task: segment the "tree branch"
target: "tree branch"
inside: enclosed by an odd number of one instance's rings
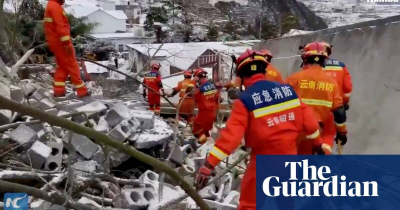
[[[0,95],[0,109],[8,109],[12,111],[17,112],[34,117],[44,122],[46,122],[54,126],[58,126],[69,130],[78,134],[84,135],[91,139],[93,139],[97,142],[100,142],[104,144],[112,147],[133,157],[154,167],[159,169],[167,174],[178,183],[180,183],[181,188],[201,207],[201,209],[207,210],[211,209],[208,206],[193,188],[174,170],[163,163],[159,161],[148,155],[136,150],[132,147],[128,147],[121,142],[117,141],[106,135],[102,133],[60,117],[54,116],[37,109],[21,104],[6,98]]]

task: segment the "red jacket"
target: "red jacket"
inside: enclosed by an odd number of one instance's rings
[[[203,79],[199,82],[199,83],[195,93],[194,95],[195,99],[199,112],[210,111],[210,110],[215,111],[218,107],[219,100],[220,98],[220,94],[216,86],[211,80]]]
[[[162,87],[161,76],[159,72],[160,71],[153,70],[146,74],[144,78],[143,83],[150,87],[150,88],[154,90],[150,90],[149,88],[148,93],[151,94],[158,94],[160,90],[163,86]],[[146,88],[145,89],[144,87],[143,92],[145,92]],[[157,93],[155,92],[153,91],[157,91]]]
[[[252,155],[263,154],[268,154],[272,155],[277,154],[297,154],[296,142],[301,132],[305,132],[307,139],[313,140],[315,144],[321,144],[321,139],[319,135],[318,124],[316,120],[313,116],[312,110],[305,105],[290,86],[265,80],[264,74],[257,74],[248,79],[244,80],[246,90],[240,94],[240,98],[234,102],[232,111],[225,128],[221,132],[220,138],[216,142],[207,159],[210,164],[215,166],[235,150],[241,143],[243,136],[245,137],[245,145],[252,148]]]
[[[325,61],[325,66],[323,69],[327,74],[328,75],[335,79],[338,85],[339,91],[343,99],[343,104],[348,104],[350,99],[350,95],[352,91],[352,79],[350,74],[345,64],[336,60],[330,59]]]
[[[59,1],[55,0],[49,0],[46,7],[44,17],[44,31],[48,44],[51,45],[60,44],[66,42],[71,42],[70,31],[70,25],[68,19],[64,10],[61,5],[63,5]]]
[[[284,82],[283,78],[279,70],[272,65],[273,64],[268,64],[266,71],[267,69],[267,71],[265,75],[265,78],[269,81],[273,81],[278,82],[283,84]]]

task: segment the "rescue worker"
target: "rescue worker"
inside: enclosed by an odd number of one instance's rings
[[[265,78],[269,81],[273,81],[278,82],[283,84],[284,82],[281,72],[275,67],[273,66],[271,62],[273,57],[272,53],[268,50],[261,50],[261,52],[263,55],[267,60],[269,64],[268,63],[267,71],[265,75]]]
[[[193,78],[196,83],[196,89],[194,93],[195,102],[198,108],[198,113],[194,119],[193,128],[192,132],[197,139],[199,144],[204,144],[210,137],[209,131],[213,129],[213,124],[217,116],[218,106],[220,98],[220,94],[216,87],[215,83],[207,78],[207,72],[201,68],[194,71]]]
[[[346,111],[349,109],[349,103],[350,97],[352,90],[352,79],[350,74],[345,64],[344,63],[337,60],[331,59],[326,59],[325,63],[325,67],[323,69],[328,75],[335,79],[338,84],[338,87],[343,100],[344,107]],[[330,54],[331,56],[332,50],[332,46],[329,44],[325,42],[321,42],[326,48],[327,53],[329,58]]]
[[[301,56],[303,60],[302,70],[293,74],[287,78],[287,84],[291,85],[299,96],[300,96],[302,101],[313,109],[314,114],[322,129],[321,136],[324,146],[325,154],[331,154],[335,135],[337,135],[337,140],[340,140],[342,145],[346,144],[347,140],[346,115],[343,105],[343,101],[337,84],[335,80],[327,75],[325,73],[322,69],[325,61],[328,57],[326,51],[325,46],[318,42],[313,42],[305,46]],[[298,154],[302,154],[306,155],[312,154],[312,145],[308,141],[304,141],[300,138],[298,150]]]
[[[147,98],[149,105],[150,110],[155,112],[155,114],[160,115],[161,109],[161,100],[160,89],[163,95],[165,95],[164,91],[159,70],[162,66],[158,63],[153,63],[151,66],[151,71],[144,76],[144,78],[143,83],[152,89],[150,89],[143,87],[143,95],[145,99],[147,94]]]
[[[282,75],[278,69],[274,67],[271,63],[273,57],[271,52],[268,50],[261,50],[260,52],[267,60],[268,64],[265,75],[266,80],[271,81],[278,82],[283,84],[284,82]],[[239,77],[236,77],[236,81],[235,82],[237,87],[240,87],[241,85],[241,81]]]
[[[44,31],[48,45],[50,50],[54,53],[57,65],[58,66],[55,72],[53,88],[55,97],[63,97],[66,93],[65,83],[69,74],[71,82],[74,86],[78,97],[90,96],[91,95],[81,78],[79,66],[76,57],[75,51],[71,41],[70,30],[70,26],[65,12],[62,7],[64,0],[49,0],[44,15]]]
[[[179,115],[186,120],[191,127],[193,127],[194,113],[195,102],[193,96],[187,95],[183,102],[182,101],[183,97],[188,93],[194,88],[195,88],[196,82],[192,80],[192,71],[188,70],[184,72],[184,80],[180,81],[177,86],[173,88],[173,92],[171,94],[167,94],[168,97],[172,97],[176,95],[178,92],[180,98],[179,103],[182,103],[179,110]]]
[[[244,135],[246,147],[250,147],[252,150],[249,164],[241,184],[241,191],[239,210],[250,209],[256,209],[256,155],[297,155],[296,141],[302,130],[306,133],[308,138],[313,145],[317,154],[323,154],[321,137],[319,135],[318,124],[311,109],[301,102],[294,90],[289,85],[276,83],[265,80],[265,74],[268,63],[265,57],[260,52],[248,50],[236,60],[236,75],[241,78],[246,90],[240,94],[240,98],[235,100],[231,114],[224,129],[222,129],[220,137],[216,140],[215,145],[211,150],[203,166],[200,167],[196,178],[196,188],[199,189],[204,187],[207,183],[215,167],[235,150],[240,146]]]

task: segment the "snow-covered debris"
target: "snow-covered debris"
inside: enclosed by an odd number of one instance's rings
[[[25,161],[29,164],[32,163],[32,167],[37,169],[41,169],[43,165],[46,161],[47,159],[50,155],[52,150],[51,149],[51,148],[41,142],[37,141],[35,142],[34,142],[30,149],[29,149],[27,153],[28,159]]]
[[[173,134],[173,131],[169,125],[164,121],[158,118],[155,118],[154,127],[154,129],[148,130],[142,130],[141,132],[137,132],[135,136],[132,141],[134,141],[134,147],[138,149],[142,149],[154,147],[154,146],[163,144],[164,143],[171,139]]]
[[[10,136],[11,140],[15,141],[16,142],[21,145],[23,144],[27,144],[27,143],[38,139],[37,133],[29,127],[23,124],[17,127],[17,129],[15,129],[11,132]]]

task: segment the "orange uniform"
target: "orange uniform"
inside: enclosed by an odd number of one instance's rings
[[[214,83],[206,78],[202,78],[199,82],[198,87],[194,95],[195,99],[195,103],[197,104],[198,109],[198,113],[194,120],[193,128],[193,132],[194,136],[198,139],[199,143],[204,143],[210,135],[209,131],[213,128],[213,124],[216,118],[220,96],[220,94],[216,87]]]
[[[161,102],[160,89],[162,89],[161,76],[158,70],[153,70],[146,74],[144,78],[143,83],[152,89],[153,90],[148,89],[148,93],[147,96],[150,110],[154,111],[157,115],[161,112],[161,108],[160,103]],[[146,91],[146,88],[143,88],[143,92],[145,95]]]
[[[240,94],[240,98],[234,102],[232,111],[225,128],[221,131],[220,139],[216,140],[215,145],[208,155],[206,162],[215,167],[238,147],[241,143],[244,135],[246,147],[252,148],[251,159],[242,182],[239,210],[250,209],[256,209],[256,155],[296,155],[297,151],[296,142],[301,132],[305,132],[311,144],[320,145],[321,141],[319,134],[318,125],[316,120],[313,116],[312,110],[303,103],[297,95],[293,88],[287,85],[266,81],[262,74],[256,74],[244,80],[245,91]]]
[[[265,76],[266,80],[275,82],[279,82],[279,83],[283,84],[284,82],[283,78],[279,70],[276,68],[271,64],[269,64],[266,70],[266,72]],[[236,77],[235,83],[236,87],[240,87],[241,83],[241,81],[240,77]]]
[[[72,82],[76,89],[78,97],[89,95],[87,89],[81,78],[79,66],[76,60],[75,52],[71,41],[70,32],[70,26],[66,14],[63,9],[61,0],[49,0],[44,15],[44,31],[49,48],[54,54],[58,68],[56,70],[54,77],[54,96],[65,96],[65,82],[69,74]]]
[[[330,59],[329,59],[325,61],[325,66],[323,69],[328,75],[335,79],[338,84],[339,91],[343,99],[343,104],[348,104],[350,99],[350,95],[352,91],[352,79],[350,74],[345,64],[336,60]]]
[[[324,144],[329,145],[329,147],[323,148],[331,152],[336,132],[335,128],[333,111],[343,106],[343,101],[339,91],[338,85],[334,79],[325,74],[321,66],[314,65],[316,66],[306,66],[300,71],[293,74],[287,78],[287,83],[292,86],[303,102],[312,108],[314,112],[314,116],[323,128],[321,135]],[[300,139],[298,151],[299,154],[312,154],[312,145],[306,141]],[[337,129],[343,133],[347,133],[346,125],[344,123],[340,124],[336,124]]]
[[[177,86],[172,90],[174,91],[172,95],[174,95],[179,92],[179,96],[180,98],[179,103],[182,103],[180,107],[179,112],[179,113],[181,117],[185,117],[189,124],[193,126],[194,115],[195,101],[193,96],[187,95],[183,102],[182,102],[182,98],[186,95],[191,88],[195,88],[196,82],[188,78],[185,78],[185,79],[179,82]]]

